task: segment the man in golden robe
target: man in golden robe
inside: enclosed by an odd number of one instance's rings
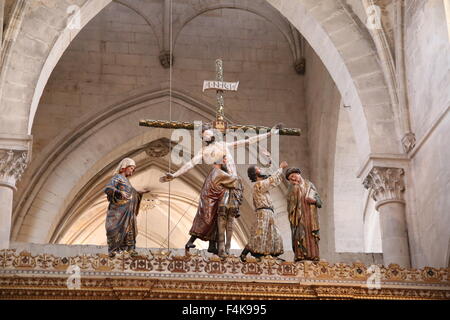
[[[301,172],[299,168],[289,168],[286,173],[286,178],[290,183],[287,200],[287,206],[292,235],[292,245],[295,257],[295,261],[307,260],[320,261],[319,252],[319,242],[320,238],[319,233],[319,219],[317,209],[322,207],[322,202],[318,193],[314,185],[309,181],[301,176]]]
[[[242,262],[246,262],[246,256],[250,253],[259,260],[262,256],[270,256],[277,257],[284,253],[282,237],[275,223],[275,214],[272,201],[270,194],[270,190],[274,189],[282,182],[283,176],[282,170],[288,166],[284,160],[277,171],[270,176],[263,175],[260,168],[256,166],[250,166],[248,169],[248,175],[250,180],[255,183],[253,186],[253,204],[255,208],[256,221],[251,228],[251,234],[248,242],[240,256]]]

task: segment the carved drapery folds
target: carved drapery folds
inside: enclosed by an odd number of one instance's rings
[[[27,165],[27,151],[19,150],[6,150],[0,149],[0,185],[6,185],[15,189],[16,182],[19,181]]]
[[[378,208],[380,204],[384,203],[388,201],[404,202],[403,194],[405,190],[404,177],[404,169],[398,168],[374,167],[365,179],[363,183],[365,188],[373,190],[372,197],[377,203],[376,207]]]

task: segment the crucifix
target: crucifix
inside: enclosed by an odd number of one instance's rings
[[[267,138],[272,134],[272,128],[263,126],[228,124],[224,116],[224,106],[223,91],[236,91],[240,82],[227,82],[223,81],[223,67],[222,60],[218,59],[216,62],[216,68],[217,76],[215,81],[204,81],[203,90],[212,89],[216,89],[217,105],[216,118],[212,124],[212,128],[225,134],[227,130],[241,130],[245,131],[250,129],[259,134],[249,138],[231,142],[215,141],[211,130],[206,130],[202,133],[203,140],[206,144],[201,151],[174,173],[168,173],[159,180],[162,182],[167,182],[183,174],[188,171],[196,165],[205,162],[211,164],[226,157],[228,172],[232,175],[238,175],[231,150],[241,146],[250,145]],[[143,126],[174,129],[194,129],[194,123],[185,122],[154,120],[141,120],[138,125]],[[275,133],[282,135],[300,136],[300,130],[292,128],[277,128]]]
[[[212,125],[213,128],[225,134],[227,129],[234,130],[240,129],[244,131],[251,129],[258,133],[261,131],[266,132],[271,130],[271,128],[266,126],[244,125],[230,124],[225,120],[224,109],[224,100],[223,95],[224,91],[237,91],[239,82],[225,82],[223,75],[223,63],[221,59],[216,59],[216,81],[209,81],[205,80],[203,86],[203,91],[210,89],[215,89],[216,93],[217,103],[216,118]],[[138,125],[142,126],[172,129],[181,129],[194,130],[194,123],[176,121],[154,120],[141,120]],[[280,135],[296,136],[300,136],[302,130],[294,128],[282,128],[278,131]]]
[[[298,129],[276,127],[276,129],[262,126],[244,125],[231,125],[225,120],[224,109],[224,100],[223,95],[224,91],[236,91],[240,82],[225,82],[223,76],[223,63],[221,59],[216,59],[216,81],[204,81],[203,86],[203,91],[210,89],[216,89],[217,108],[215,121],[212,122],[212,128],[224,135],[229,130],[239,130],[246,131],[250,129],[258,134],[247,139],[242,139],[235,141],[228,142],[224,141],[217,141],[212,130],[208,129],[202,131],[202,137],[204,144],[199,152],[189,161],[185,163],[176,172],[172,173],[168,172],[160,178],[160,183],[168,182],[185,173],[198,164],[204,162],[208,164],[219,164],[227,166],[224,170],[233,178],[238,176],[236,167],[231,150],[243,146],[250,145],[267,138],[272,134],[299,136],[301,131]],[[138,125],[151,127],[177,129],[181,128],[195,130],[194,123],[154,120],[141,120]],[[230,190],[230,194],[226,203],[227,211],[232,209],[238,211],[243,198],[243,186],[241,181],[238,177],[235,182],[235,187]],[[198,215],[203,222],[201,216],[208,216],[209,204],[211,199],[202,198],[203,191],[202,190],[197,213],[192,227],[193,229]],[[223,240],[218,240],[218,252],[219,256],[223,250],[223,246],[229,250],[231,239],[231,234],[227,227],[227,239],[225,245]],[[191,229],[190,233],[191,237],[185,247],[187,253],[190,248],[195,247],[194,240],[201,236]],[[211,173],[218,172],[213,170],[206,178],[205,185],[213,179]],[[197,224],[202,225],[197,231],[201,232],[205,231],[204,222]],[[223,234],[224,226],[220,223],[218,226],[219,233]],[[170,204],[169,206],[169,222],[170,220]],[[210,245],[216,242],[210,241]]]

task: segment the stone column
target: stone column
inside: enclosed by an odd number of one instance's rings
[[[410,267],[410,259],[405,211],[405,203],[403,195],[405,190],[404,179],[404,170],[399,168],[373,167],[363,183],[366,188],[372,190],[372,196],[376,203],[375,207],[380,215],[380,222],[382,241],[383,259],[386,266],[392,263],[398,264],[403,267]]]
[[[27,156],[28,152],[23,150],[4,149],[0,149],[0,249],[5,249],[9,248],[10,235],[11,229],[11,221],[13,198],[13,193],[16,189],[16,183],[21,177],[27,165]]]

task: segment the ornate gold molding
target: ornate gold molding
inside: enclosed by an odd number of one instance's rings
[[[368,267],[361,263],[347,264],[330,264],[324,261],[317,262],[282,262],[270,258],[264,259],[260,262],[250,259],[248,263],[243,263],[236,257],[232,256],[224,260],[199,255],[175,256],[150,251],[150,255],[141,255],[133,258],[127,255],[120,255],[112,259],[104,254],[87,254],[70,257],[58,257],[46,254],[33,255],[25,251],[18,253],[14,250],[1,250],[0,255],[0,299],[26,298],[31,299],[120,299],[124,298],[141,299],[450,299],[450,284],[449,269],[424,268],[420,269],[405,269],[397,265]],[[77,266],[79,271],[80,285],[79,289],[70,289],[67,281],[71,275],[67,269],[72,266]],[[378,287],[369,286],[374,270],[378,272]]]
[[[210,300],[223,299],[328,299],[362,299],[409,300],[450,299],[450,290],[439,289],[384,287],[378,290],[373,290],[356,285],[346,286],[342,285],[318,284],[313,285],[294,283],[280,283],[228,282],[209,280],[205,281],[158,279],[110,278],[82,278],[80,289],[69,289],[66,284],[67,278],[38,276],[31,277],[11,276],[0,276],[0,299],[7,299],[157,299],[206,299]]]

